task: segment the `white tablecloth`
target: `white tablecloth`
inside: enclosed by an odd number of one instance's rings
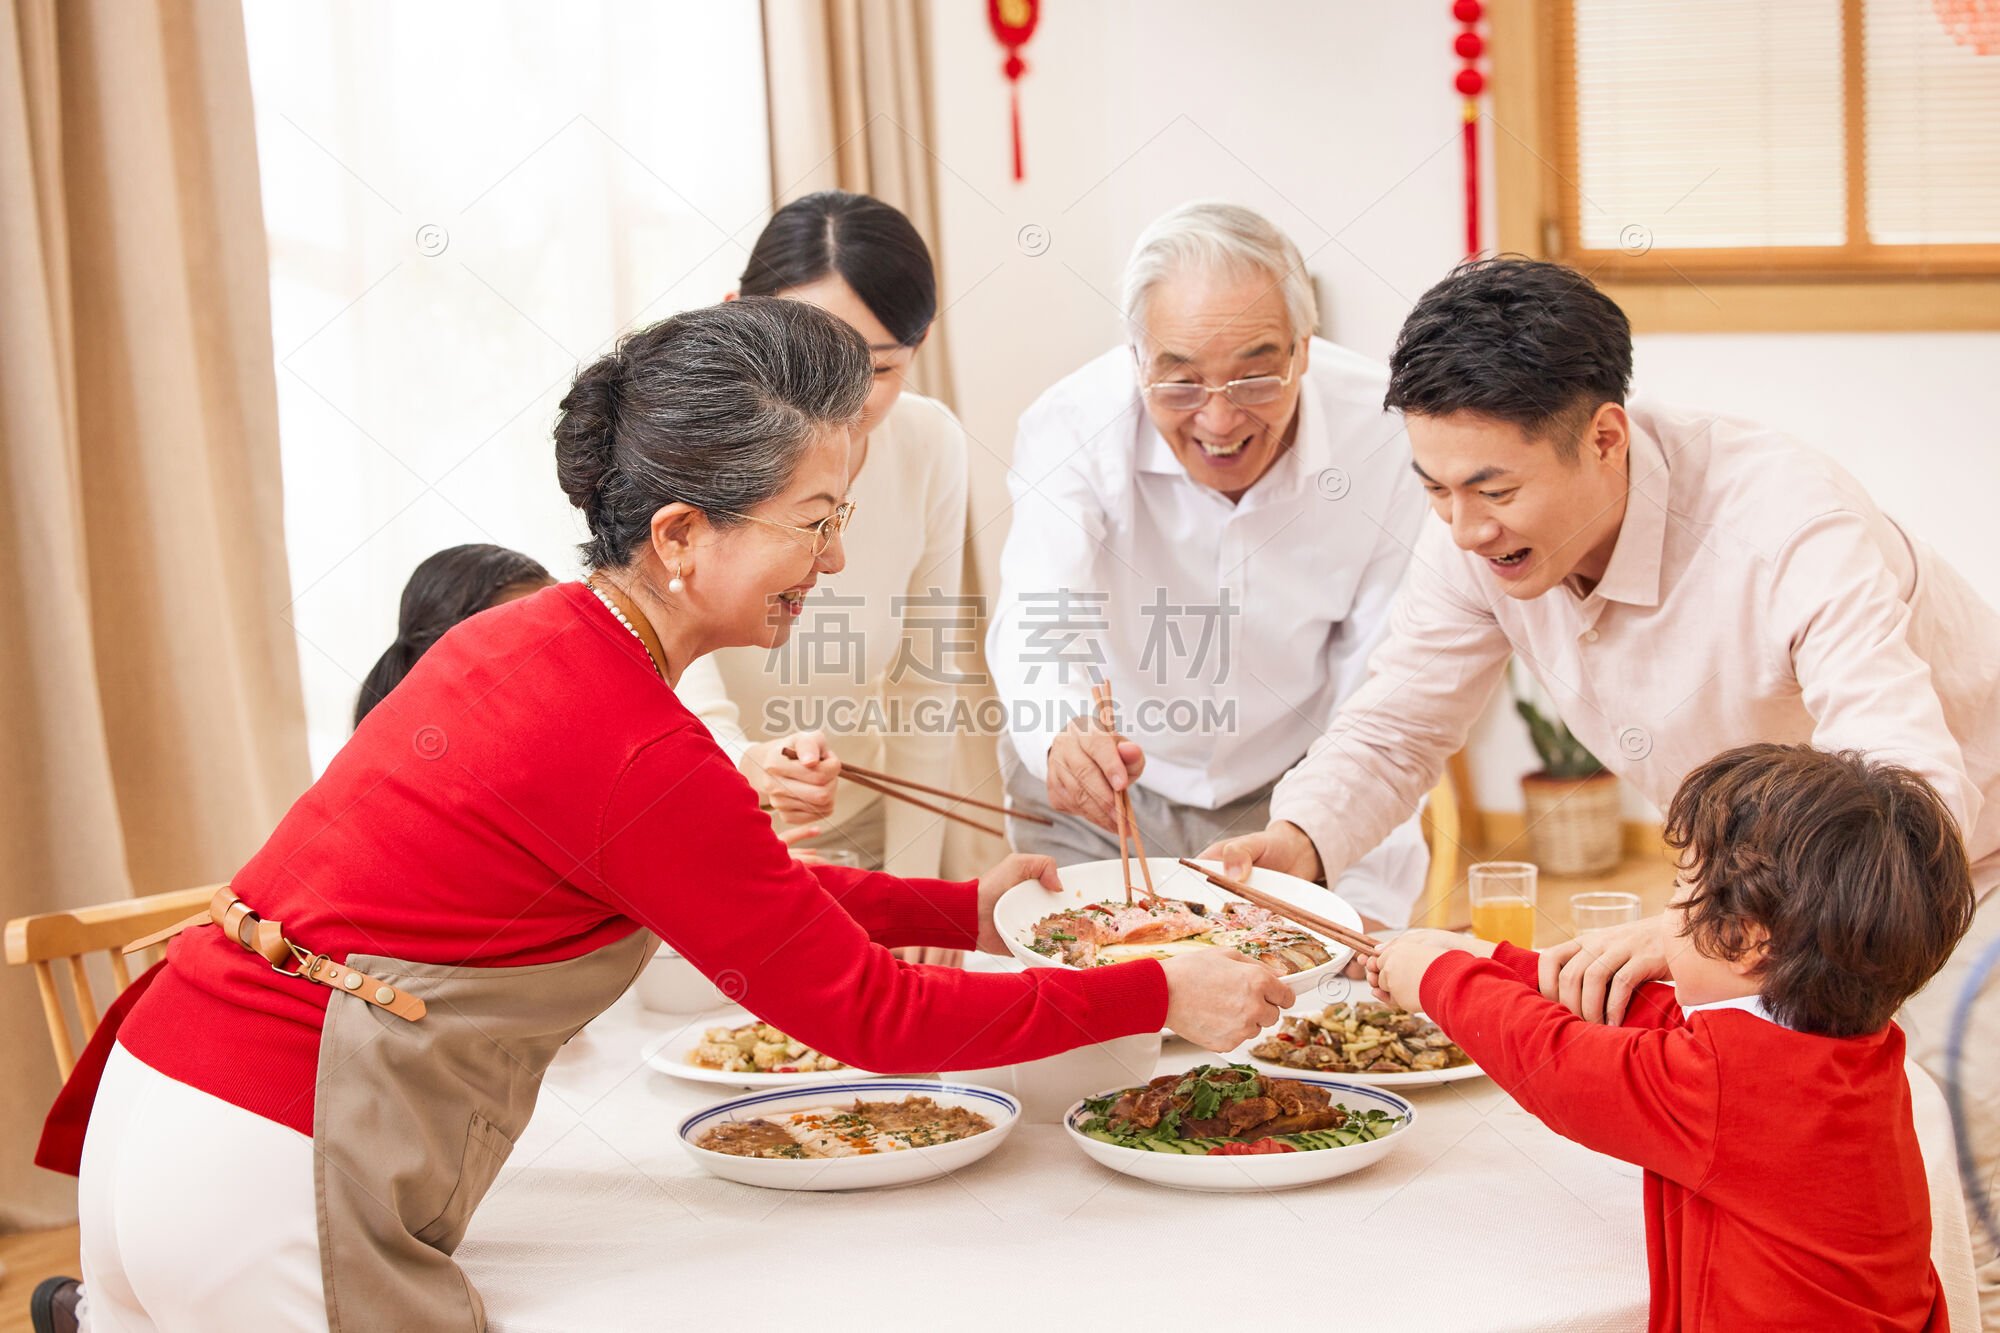
[[[1410,1330],[1619,1330],[1644,1328],[1647,1299],[1640,1171],[1558,1138],[1483,1079],[1408,1093],[1420,1112],[1405,1144],[1369,1170],[1299,1190],[1239,1195],[1195,1194],[1145,1184],[1100,1167],[1069,1145],[1060,1125],[1024,1124],[991,1156],[948,1179],[893,1190],[846,1193],[774,1192],[722,1181],[701,1172],[678,1146],[673,1130],[683,1115],[734,1092],[685,1082],[646,1067],[640,1052],[660,1036],[700,1022],[642,1011],[629,994],[569,1044],[551,1068],[534,1118],[458,1251],[498,1333],[695,1327],[1070,1328],[1306,1319],[1313,1325]],[[1167,1073],[1214,1057],[1170,1040],[1160,1063]]]

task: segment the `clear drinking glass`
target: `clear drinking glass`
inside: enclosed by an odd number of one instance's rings
[[[1523,948],[1533,948],[1538,870],[1534,864],[1522,862],[1491,862],[1474,864],[1468,872],[1474,934],[1482,940],[1496,943],[1504,940]]]
[[[1594,891],[1574,894],[1569,898],[1573,927],[1578,933],[1638,921],[1641,915],[1641,899],[1634,892]]]

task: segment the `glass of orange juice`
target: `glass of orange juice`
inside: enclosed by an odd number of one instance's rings
[[[1537,868],[1533,863],[1515,862],[1474,863],[1469,872],[1469,888],[1474,933],[1479,939],[1489,942],[1507,941],[1521,948],[1533,948],[1535,928]]]

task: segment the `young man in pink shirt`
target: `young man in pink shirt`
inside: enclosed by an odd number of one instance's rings
[[[1942,966],[1970,922],[1975,904],[1958,825],[1926,782],[1908,769],[1800,746],[1758,744],[1728,751],[1692,773],[1671,802],[1666,835],[1682,860],[1666,963],[1675,986],[1642,985],[1616,1028],[1586,1022],[1537,992],[1537,955],[1438,931],[1412,931],[1389,942],[1368,968],[1379,997],[1430,1016],[1526,1109],[1577,1142],[1644,1167],[1652,1330],[1863,1329],[1935,1333],[1948,1327],[1944,1295],[1930,1257],[1930,1204],[1904,1069],[1904,1034],[1889,1017]]]
[[[1558,265],[1509,257],[1463,264],[1416,303],[1392,353],[1387,405],[1402,411],[1415,467],[1438,518],[1419,539],[1388,632],[1360,686],[1274,791],[1268,828],[1209,848],[1236,874],[1253,862],[1310,878],[1333,877],[1415,810],[1486,706],[1514,657],[1552,697],[1563,720],[1587,747],[1652,803],[1663,808],[1688,772],[1725,749],[1750,742],[1807,743],[1904,765],[1931,783],[1963,832],[1981,910],[1953,961],[1900,1015],[1915,1059],[1942,1080],[1950,1010],[1977,957],[2000,929],[2000,618],[1947,563],[1881,511],[1859,484],[1829,459],[1780,433],[1736,419],[1627,400],[1633,354],[1626,316],[1582,275]],[[1657,917],[1542,954],[1539,987],[1585,1018],[1617,1023],[1639,984],[1667,976],[1668,921]],[[1979,1060],[1961,1070],[1977,1181],[2000,1175],[2000,1061]],[[2000,1255],[1984,1235],[1974,1237],[1987,1326],[2000,1329]]]

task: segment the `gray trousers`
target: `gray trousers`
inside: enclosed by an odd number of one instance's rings
[[[1004,820],[1008,843],[1017,852],[1050,855],[1061,866],[1118,857],[1117,836],[1079,817],[1055,812],[1049,807],[1046,783],[1025,769],[1010,738],[1003,734],[998,741],[998,759],[1009,806],[1053,819],[1053,827],[1009,816]],[[1138,784],[1130,788],[1134,819],[1145,837],[1149,857],[1193,857],[1220,839],[1263,830],[1267,824],[1275,781],[1219,808],[1210,809],[1177,803]]]

